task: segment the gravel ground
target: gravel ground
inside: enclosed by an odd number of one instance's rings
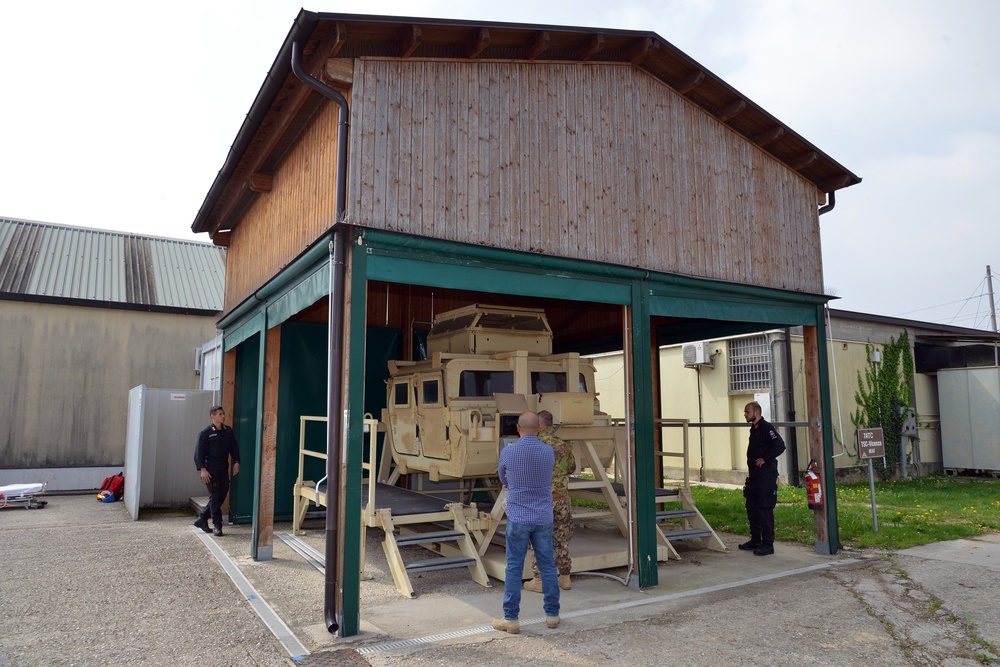
[[[1,667],[132,665],[292,665],[283,649],[238,592],[211,555],[189,529],[194,516],[188,513],[144,513],[140,522],[132,522],[121,503],[101,504],[92,496],[48,496],[49,506],[31,511],[21,508],[0,510],[0,560],[3,564],[0,597],[5,619],[0,627],[0,663]]]
[[[121,503],[101,505],[90,496],[49,496],[49,506],[40,510],[0,509],[0,603],[6,616],[0,628],[0,667],[48,665],[358,665],[387,666],[626,665],[764,664],[769,665],[943,665],[957,667],[1000,662],[1000,608],[995,602],[1000,583],[1000,535],[960,542],[963,549],[979,552],[978,560],[916,549],[893,553],[850,553],[825,561],[830,567],[691,596],[667,596],[677,585],[638,592],[602,578],[575,577],[573,590],[564,593],[563,622],[553,631],[540,624],[540,596],[525,596],[521,634],[513,636],[484,629],[499,612],[502,582],[487,589],[449,571],[427,573],[413,581],[419,597],[408,601],[396,591],[382,554],[380,531],[368,530],[366,569],[361,588],[362,635],[345,640],[330,636],[322,623],[323,575],[279,539],[274,540],[274,560],[258,563],[249,558],[250,526],[229,526],[223,538],[215,539],[311,654],[295,663],[267,628],[191,528],[192,512],[143,512],[140,522],[131,522]],[[748,569],[738,576],[751,579],[759,559],[733,549],[740,536],[722,536],[733,553],[690,552],[683,563],[664,566],[670,577],[688,579],[688,588],[706,588],[697,581],[726,567]],[[322,524],[310,522],[304,541],[323,551]],[[809,555],[808,547],[781,545],[776,560],[796,549]],[[632,606],[636,600],[657,599],[651,604]],[[432,642],[419,639],[444,633]]]

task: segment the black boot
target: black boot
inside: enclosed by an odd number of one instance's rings
[[[752,536],[750,540],[746,542],[739,544],[738,547],[741,550],[756,550],[764,544],[759,537]]]

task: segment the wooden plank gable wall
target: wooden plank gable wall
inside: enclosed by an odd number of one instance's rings
[[[252,294],[330,228],[335,222],[335,195],[338,109],[332,103],[321,107],[296,144],[274,175],[269,191],[258,197],[232,231],[232,240],[228,250],[225,298],[225,312],[229,311]]]
[[[353,88],[348,221],[353,224],[448,240],[550,254],[767,287],[823,293],[816,187],[650,76],[628,64],[427,61],[356,59]]]
[[[823,292],[816,187],[654,78],[629,64],[426,60],[355,58],[352,88],[347,94],[351,107],[347,223],[460,242],[548,254],[746,284],[816,293]],[[233,229],[229,249],[225,309],[231,311],[333,225],[335,204],[337,108],[324,102],[267,185]]]

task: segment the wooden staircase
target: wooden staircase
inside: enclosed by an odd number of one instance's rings
[[[687,473],[683,483],[675,486],[655,489],[657,543],[666,549],[669,558],[677,560],[682,559],[672,543],[680,541],[696,542],[698,547],[727,553],[727,548],[698,509],[691,495]],[[590,468],[596,478],[592,480],[575,477],[570,479],[569,489],[573,497],[595,500],[607,504],[623,535],[627,534],[626,497],[626,485],[608,476],[589,441],[581,441],[581,447],[585,466]],[[626,445],[624,428],[615,428],[613,434],[617,461],[626,460]],[[685,452],[675,455],[683,457],[685,473],[688,469],[688,460],[685,446]],[[627,472],[623,476],[627,483]]]
[[[395,515],[390,507],[377,508],[364,525],[381,528],[385,536],[382,544],[389,568],[398,592],[408,597],[416,597],[410,577],[414,574],[438,570],[466,568],[474,581],[486,587],[491,587],[488,576],[481,561],[469,527],[470,521],[474,523],[478,517],[478,511],[460,503],[447,503],[440,512],[422,512],[414,514]],[[426,558],[406,559],[402,548],[418,545],[434,556]],[[408,494],[421,495],[407,490],[381,485],[383,490],[394,489],[392,493],[398,495],[401,490]]]

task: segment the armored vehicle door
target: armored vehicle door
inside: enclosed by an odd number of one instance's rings
[[[419,455],[419,444],[417,436],[417,428],[415,392],[411,388],[411,381],[415,378],[411,375],[394,378],[391,383],[388,398],[389,427],[391,432],[393,448],[399,453],[414,456]]]
[[[417,400],[417,415],[418,437],[423,455],[430,458],[450,459],[449,426],[446,422],[445,395],[441,371],[427,373],[421,373],[418,377],[416,390]]]

